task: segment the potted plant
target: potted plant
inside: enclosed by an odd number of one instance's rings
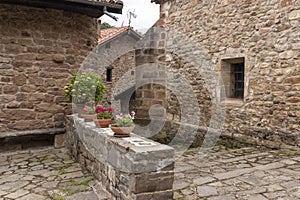
[[[111,130],[114,132],[114,136],[117,137],[129,137],[131,132],[132,132],[135,126],[133,120],[134,120],[135,112],[133,111],[129,114],[123,115],[122,113],[118,115],[116,115],[116,124],[112,124],[111,126]]]
[[[109,127],[109,125],[112,119],[114,110],[113,108],[108,108],[104,107],[101,105],[97,105],[96,109],[95,110],[97,116],[95,117],[98,118],[94,120],[96,126],[98,127],[105,128]]]
[[[95,120],[97,116],[95,112],[95,106],[94,108],[93,104],[89,104],[91,105],[85,105],[83,109],[86,112],[82,114],[81,115],[83,119],[84,117],[85,122],[90,122],[94,120],[94,118]]]
[[[104,93],[106,92],[106,88],[104,84],[103,84],[100,76],[94,73],[90,72],[84,72],[80,74],[77,71],[71,79],[70,82],[67,86],[64,87],[64,91],[65,95],[72,103],[76,104],[77,111],[79,115],[83,114],[85,113],[83,109],[86,104],[91,101],[95,102],[95,105],[100,102],[103,98]]]

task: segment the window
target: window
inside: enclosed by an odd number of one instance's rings
[[[112,67],[107,67],[106,72],[106,81],[108,82],[112,82]]]
[[[105,48],[107,48],[107,49],[111,47],[110,44],[110,42],[108,42],[105,44]]]
[[[232,67],[234,79],[233,81],[234,83],[234,98],[239,98],[243,99],[244,95],[244,63],[239,63],[237,64],[233,64]]]
[[[243,99],[244,97],[244,77],[245,65],[244,58],[234,58],[232,59],[226,59],[222,60],[222,70],[221,72],[226,92],[226,97],[228,98]]]

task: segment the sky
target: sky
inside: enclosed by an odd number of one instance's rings
[[[132,17],[131,23],[131,27],[135,28],[134,29],[144,33],[159,19],[159,5],[155,4],[156,3],[151,3],[151,0],[123,0],[124,5],[123,9],[123,13],[122,15],[111,13],[115,16],[119,18],[117,22],[114,20],[105,15],[101,17],[101,22],[106,22],[116,27],[121,27],[123,22],[123,26],[128,26],[129,19],[127,15],[128,15],[128,11],[134,11],[137,17],[135,18]]]

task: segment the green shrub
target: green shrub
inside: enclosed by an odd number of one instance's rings
[[[64,91],[65,95],[68,99],[74,103],[79,104],[85,104],[89,102],[95,102],[95,104],[100,103],[103,98],[104,93],[106,92],[106,88],[104,84],[103,84],[100,76],[94,73],[90,72],[85,72],[81,74],[78,74],[77,71],[71,79],[69,85],[65,86]]]

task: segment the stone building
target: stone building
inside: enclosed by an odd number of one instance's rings
[[[156,24],[152,30],[147,33],[145,38],[136,51],[136,60],[137,66],[145,65],[136,73],[136,77],[140,84],[136,96],[138,103],[138,118],[149,118],[148,112],[150,107],[155,104],[163,105],[167,112],[167,120],[164,129],[159,133],[165,137],[164,142],[170,142],[182,124],[190,124],[197,112],[197,138],[203,138],[208,130],[216,130],[217,134],[221,131],[223,136],[231,137],[248,142],[263,144],[274,148],[290,146],[300,146],[300,23],[300,2],[296,0],[262,0],[252,1],[222,0],[218,1],[198,0],[183,0],[179,1],[161,0],[152,0],[161,6],[160,20]],[[189,103],[180,105],[180,101],[184,102],[183,96],[190,98],[195,97],[196,101],[187,112],[184,117],[180,106],[188,106]],[[192,89],[188,92],[184,88],[181,79],[186,81],[187,87]]]
[[[0,17],[0,120],[0,135],[4,137],[6,135],[13,135],[17,131],[24,131],[29,130],[29,132],[18,132],[20,135],[34,133],[53,133],[58,128],[64,128],[64,111],[68,106],[68,102],[63,93],[63,87],[67,84],[74,73],[80,66],[87,55],[97,44],[97,18],[103,15],[104,7],[106,7],[107,12],[117,13],[121,14],[123,5],[121,1],[100,1],[93,1],[81,0],[75,1],[63,0],[63,1],[1,0]]]
[[[133,50],[137,41],[141,39],[142,36],[130,27],[126,26],[127,27],[123,27],[111,28],[102,30],[99,34],[99,38],[98,42],[99,44],[98,48],[111,49],[119,49],[120,47],[125,48],[132,49],[132,50],[119,57],[112,62],[110,66],[105,66],[105,70],[102,74],[102,82],[106,85],[107,89],[103,102],[111,104],[112,100],[118,99],[122,99],[123,101],[119,102],[124,106],[120,106],[124,108],[127,106],[122,104],[130,103],[128,98],[135,91],[131,89],[135,87],[133,87],[128,84],[122,82],[122,84],[117,84],[120,79],[128,74],[133,77],[135,72],[135,51]],[[121,95],[129,92],[129,95],[123,96]]]

